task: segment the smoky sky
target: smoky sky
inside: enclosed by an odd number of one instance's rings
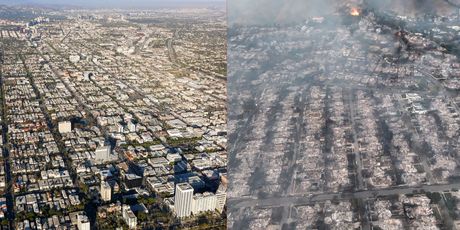
[[[256,24],[279,23],[291,22],[303,20],[309,17],[318,16],[324,16],[335,12],[339,9],[345,7],[372,7],[374,10],[392,12],[402,16],[422,16],[428,14],[433,14],[442,16],[458,12],[456,5],[460,5],[460,0],[229,0],[227,4],[229,24]]]
[[[224,4],[226,0],[0,0],[0,4],[15,5],[27,4],[40,5],[54,5],[73,6],[95,8],[141,8],[145,7],[145,8],[161,6],[176,5],[195,5],[199,6],[209,4]]]
[[[460,0],[367,0],[368,6],[370,7],[374,7],[380,10],[384,10],[391,11],[400,15],[406,16],[410,16],[421,17],[427,14],[442,16],[453,14],[457,12],[460,5]]]
[[[305,18],[307,16],[319,16],[333,12],[335,0],[229,0],[227,4],[229,23],[248,24],[259,24],[281,22],[287,22]]]

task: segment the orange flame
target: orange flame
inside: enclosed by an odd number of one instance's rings
[[[358,8],[353,7],[352,9],[351,7],[350,14],[350,15],[355,16],[359,16],[360,14],[360,12]]]

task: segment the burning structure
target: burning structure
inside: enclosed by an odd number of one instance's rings
[[[356,7],[352,7],[350,10],[350,15],[353,16],[360,16],[360,9]]]

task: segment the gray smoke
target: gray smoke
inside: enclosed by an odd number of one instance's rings
[[[289,23],[304,20],[309,17],[329,15],[344,7],[358,6],[371,8],[378,11],[392,12],[398,15],[414,17],[422,17],[427,14],[438,15],[442,16],[456,14],[460,5],[460,0],[230,0],[227,1],[228,7],[228,14],[229,24],[244,24],[248,25],[255,24]]]
[[[228,10],[229,24],[262,24],[283,23],[287,23],[302,20],[309,17],[325,15],[334,12],[337,3],[342,1],[334,0],[256,0],[228,0]]]
[[[421,17],[427,14],[430,14],[443,16],[453,14],[457,12],[457,8],[456,5],[460,5],[458,0],[382,0],[367,0],[366,2],[369,7],[373,7],[379,10],[383,10],[393,12],[399,15]]]

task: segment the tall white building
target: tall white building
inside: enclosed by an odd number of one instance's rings
[[[215,194],[207,192],[206,192],[202,194],[198,193],[193,196],[192,203],[192,212],[193,214],[197,214],[201,212],[210,211],[211,211],[215,210],[216,206],[216,198]]]
[[[66,133],[68,133],[72,131],[71,124],[71,122],[69,121],[62,121],[58,123],[58,130],[61,134]]]
[[[86,215],[78,214],[77,217],[77,226],[78,230],[90,230],[90,223],[88,217]]]
[[[128,225],[129,229],[135,229],[137,226],[137,218],[129,206],[129,205],[124,204],[122,207],[122,216],[127,225]]]
[[[186,217],[191,215],[192,210],[193,188],[190,184],[186,183],[180,183],[176,184],[174,203],[174,207],[176,214],[176,216],[180,218],[182,217]]]
[[[109,183],[105,181],[103,181],[102,180],[100,189],[101,199],[104,201],[110,201],[111,199],[111,187]]]
[[[218,210],[217,211],[221,213],[223,210],[226,203],[226,191],[227,185],[221,184],[215,194],[210,192],[200,193],[193,194],[194,191],[192,186],[186,182],[184,183],[178,183],[176,186],[174,205],[176,216],[180,218],[198,214],[201,212]]]
[[[95,152],[95,157],[96,161],[100,162],[104,162],[110,160],[110,146],[100,146],[102,147],[98,147]]]

